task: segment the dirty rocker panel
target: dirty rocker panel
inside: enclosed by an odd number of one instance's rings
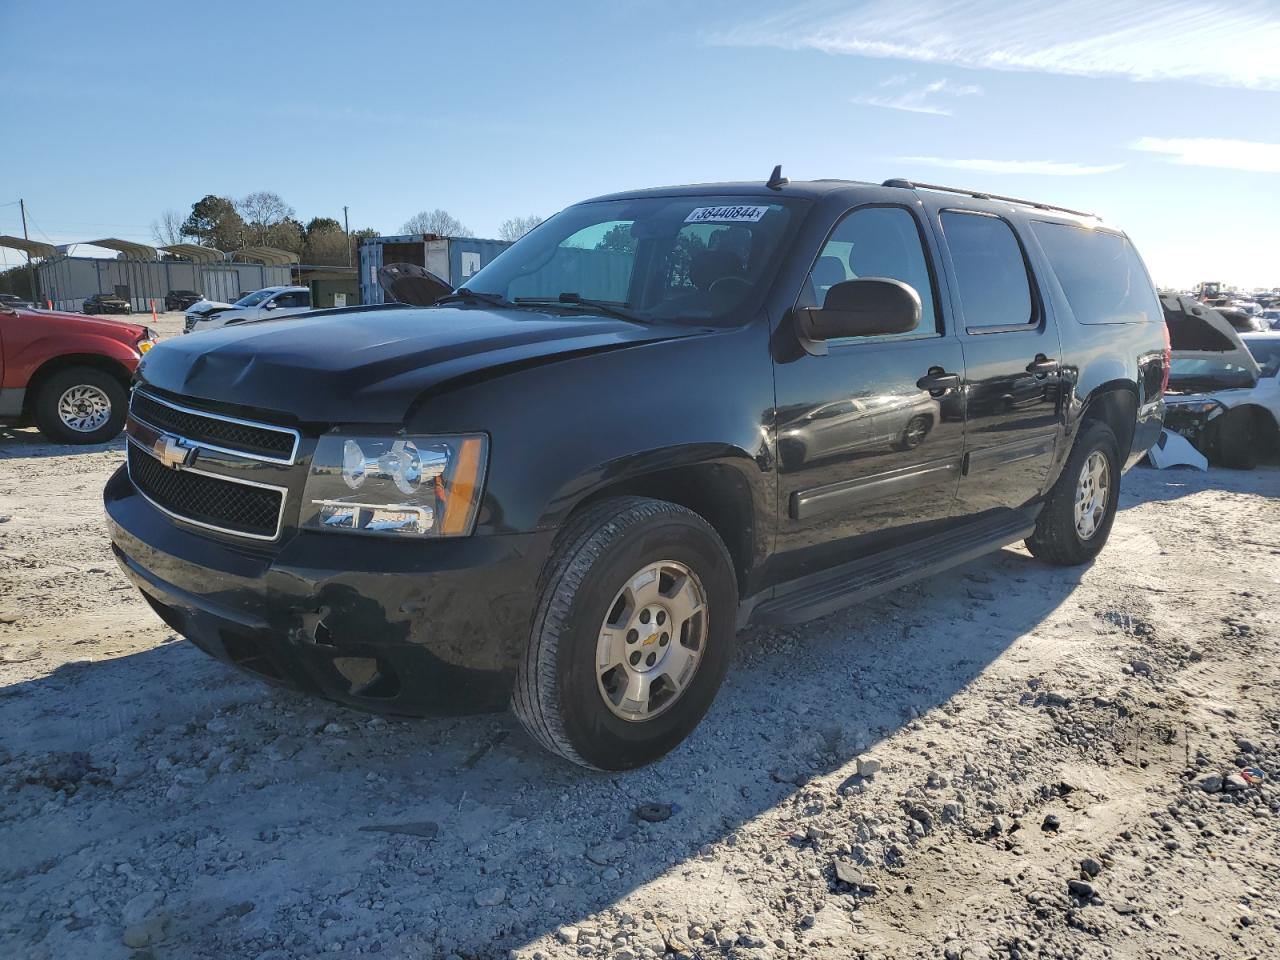
[[[977,558],[1028,537],[1035,529],[1036,511],[1009,510],[950,529],[943,533],[893,549],[876,553],[779,586],[775,596],[756,605],[750,613],[750,623],[770,625],[796,624],[819,617]]]

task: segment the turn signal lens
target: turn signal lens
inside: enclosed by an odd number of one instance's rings
[[[469,533],[478,506],[481,476],[484,458],[484,441],[476,436],[462,441],[457,452],[457,460],[451,475],[445,482],[444,500],[445,510],[441,525],[441,534],[448,536],[464,535]]]

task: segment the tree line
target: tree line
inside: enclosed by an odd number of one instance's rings
[[[344,265],[354,261],[354,251],[347,248],[365,238],[380,234],[372,228],[353,230],[348,240],[341,223],[330,217],[317,216],[304,223],[297,217],[296,210],[273,191],[258,191],[237,199],[210,194],[195,202],[186,217],[178,210],[165,210],[152,224],[153,237],[162,245],[192,243],[230,251],[256,246],[267,246],[289,251],[298,255],[303,263],[318,265]],[[439,236],[472,237],[476,235],[464,223],[444,209],[419,211],[401,227],[401,234],[434,234]],[[499,239],[514,241],[542,222],[541,216],[511,217],[499,226]]]

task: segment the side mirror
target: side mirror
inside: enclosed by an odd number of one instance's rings
[[[921,300],[915,288],[898,280],[885,278],[860,278],[834,284],[828,291],[822,308],[798,308],[795,319],[798,334],[810,353],[826,354],[825,340],[836,338],[878,336],[910,332],[918,327],[921,315]]]
[[[269,301],[263,305],[261,309],[269,311],[276,309],[277,305],[275,301]]]

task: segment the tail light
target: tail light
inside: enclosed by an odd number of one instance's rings
[[[1163,370],[1160,391],[1161,395],[1166,394],[1169,383],[1171,371],[1171,341],[1167,323],[1162,323],[1162,329],[1164,341],[1163,358]]]

